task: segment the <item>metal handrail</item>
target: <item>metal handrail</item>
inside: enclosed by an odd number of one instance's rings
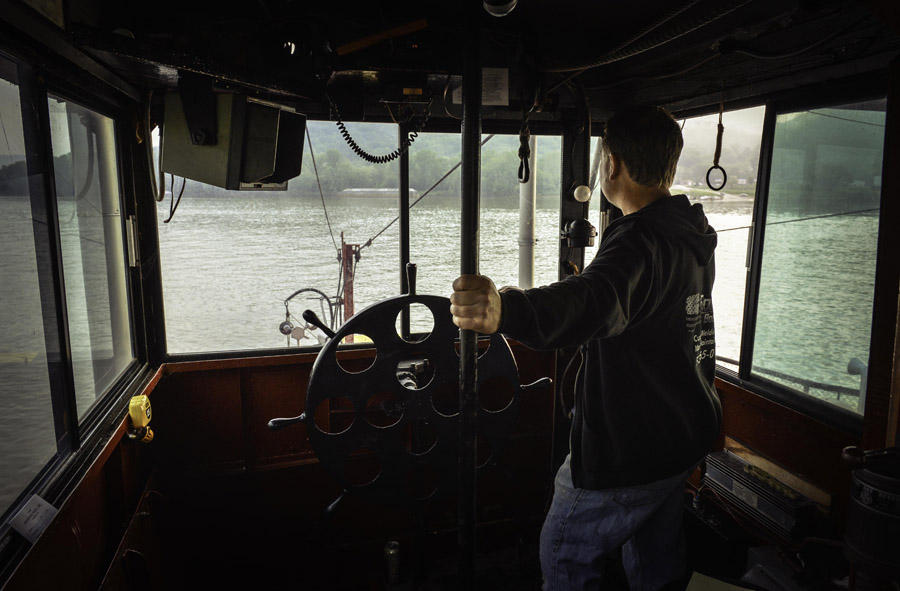
[[[800,384],[803,388],[804,393],[809,394],[810,389],[813,388],[837,394],[838,401],[841,395],[845,395],[858,397],[860,390],[842,386],[809,380],[774,370],[765,368],[755,367],[754,370],[759,373],[791,381]],[[736,360],[721,356],[716,356],[716,361],[723,361],[738,366],[739,362]]]

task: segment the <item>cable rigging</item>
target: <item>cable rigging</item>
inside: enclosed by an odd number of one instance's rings
[[[869,208],[871,209],[855,210],[851,211],[817,215],[778,221],[766,222],[766,226],[807,221],[811,220],[838,217],[848,215],[854,215],[877,212],[880,211],[880,208]],[[719,233],[737,230],[750,229],[754,226],[746,225],[716,230]]]
[[[455,165],[428,189],[414,201],[409,206],[410,209],[417,204],[461,166],[462,162],[461,160]],[[399,220],[399,214],[383,228],[370,238],[360,247],[360,251],[365,248],[371,246],[372,242]],[[494,137],[494,133],[486,137],[479,145],[483,146]]]
[[[307,141],[315,175],[318,189],[320,196],[327,225],[333,245],[338,255],[338,259],[340,259],[340,249],[337,245],[333,230],[330,221],[318,172],[311,137],[308,126],[306,128],[306,133]]]

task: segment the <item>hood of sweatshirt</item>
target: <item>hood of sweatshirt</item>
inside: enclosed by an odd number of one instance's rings
[[[661,198],[623,219],[634,217],[636,221],[652,225],[655,231],[685,242],[700,264],[705,265],[711,260],[717,243],[717,236],[715,230],[710,226],[702,208],[701,204],[691,204],[685,195],[676,195]]]

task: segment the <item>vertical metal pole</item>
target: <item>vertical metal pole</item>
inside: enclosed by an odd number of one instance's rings
[[[561,165],[560,230],[564,229],[571,220],[587,218],[588,212],[588,203],[581,203],[575,200],[573,194],[574,187],[589,183],[589,158],[590,140],[588,135],[586,122],[580,118],[578,113],[570,113],[564,123],[562,142]],[[572,273],[566,262],[574,263],[581,270],[584,262],[584,247],[569,247],[565,239],[560,239],[559,273],[558,277],[560,281]]]
[[[344,315],[344,322],[355,314],[354,305],[354,267],[355,247],[356,245],[345,243],[343,232],[341,234],[341,256],[343,279],[343,293]],[[345,342],[352,342],[352,335],[349,335],[351,338]]]
[[[409,205],[409,150],[402,150],[408,131],[406,125],[401,123],[398,127],[398,145],[401,150],[401,154],[399,158],[399,204],[400,238],[399,242],[400,252],[400,260],[399,269],[401,294],[407,294],[409,290],[406,267],[410,259],[410,228]],[[410,311],[407,305],[401,311],[401,336],[405,339],[409,339],[410,333]]]
[[[519,249],[518,286],[524,289],[532,288],[534,281],[534,240],[535,236],[534,225],[537,182],[536,155],[536,138],[532,134],[529,138],[529,168],[531,172],[528,182],[519,184],[519,236],[518,243]]]
[[[476,442],[478,403],[477,380],[477,336],[472,330],[460,330],[460,356],[459,393],[460,411],[459,416],[458,503],[459,589],[474,589],[475,582],[476,484]],[[480,61],[480,31],[475,18],[469,25],[465,48],[463,82],[463,116],[461,132],[462,171],[461,176],[462,201],[461,208],[461,274],[478,274],[479,233],[480,163],[482,76]]]

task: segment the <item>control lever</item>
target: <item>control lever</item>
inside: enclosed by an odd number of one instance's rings
[[[529,390],[536,389],[552,385],[553,381],[550,377],[543,377],[531,383],[522,385],[520,389],[524,392]]]
[[[307,309],[302,314],[303,319],[308,323],[318,328],[329,338],[333,338],[336,333],[323,323],[315,313],[311,310]]]
[[[299,416],[287,418],[272,418],[267,424],[268,428],[272,430],[279,430],[286,427],[306,420],[306,415],[302,412]]]
[[[416,295],[416,287],[417,265],[413,263],[406,263],[406,272],[408,288],[408,295],[412,296]]]

